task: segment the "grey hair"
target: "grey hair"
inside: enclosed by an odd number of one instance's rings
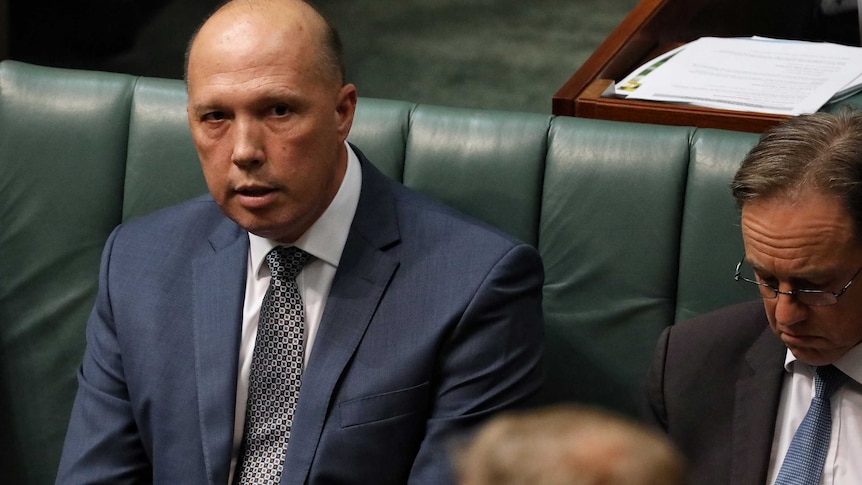
[[[745,157],[731,184],[732,194],[740,208],[747,202],[777,196],[795,197],[804,190],[812,189],[824,194],[834,195],[843,201],[854,224],[854,230],[857,238],[862,239],[862,110],[847,108],[835,113],[818,113],[793,117],[771,128],[762,134],[759,141]]]

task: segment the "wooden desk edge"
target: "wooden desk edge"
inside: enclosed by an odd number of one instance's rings
[[[575,98],[592,82],[606,71],[609,65],[617,61],[619,53],[631,45],[632,39],[640,35],[641,31],[653,17],[657,16],[670,0],[641,0],[605,40],[599,46],[576,72],[557,90],[552,99],[552,114],[574,116]]]
[[[758,133],[787,119],[789,115],[783,115],[718,109],[678,104],[614,98],[604,98],[600,95],[614,83],[610,79],[597,79],[587,87],[579,97],[574,100],[574,116],[586,118],[595,118],[609,120],[683,126],[695,126],[701,128],[713,128]]]

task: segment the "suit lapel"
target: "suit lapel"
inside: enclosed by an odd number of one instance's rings
[[[209,483],[216,485],[227,484],[233,435],[237,371],[248,248],[248,239],[245,232],[226,220],[214,233],[210,241],[212,249],[193,263],[193,315],[195,335],[195,357],[197,390],[202,444]]]
[[[781,340],[774,335],[766,322],[762,310],[759,310],[764,327],[763,331],[746,354],[744,365],[737,383],[734,421],[733,428],[731,483],[765,483],[767,474],[781,389],[783,380],[783,365],[786,349]]]
[[[333,404],[332,400],[336,385],[358,346],[399,263],[397,257],[385,250],[394,245],[399,239],[395,210],[395,201],[387,180],[357,150],[362,166],[363,182],[357,209],[321,320],[311,356],[302,380],[310,384],[303,386],[292,429],[281,484],[305,484],[328,415]]]

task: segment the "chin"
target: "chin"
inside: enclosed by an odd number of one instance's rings
[[[835,356],[829,353],[824,353],[820,351],[812,349],[797,349],[791,348],[790,350],[796,358],[810,365],[817,366],[821,366],[831,364],[837,360],[839,356]]]
[[[238,222],[238,224],[249,232],[258,236],[285,244],[292,244],[301,234],[294,236],[282,225],[272,224],[265,224],[258,221],[256,224],[252,223],[245,225]]]
[[[239,224],[249,232],[263,238],[274,240],[279,240],[281,233],[275,229],[268,226],[260,225],[245,225]]]

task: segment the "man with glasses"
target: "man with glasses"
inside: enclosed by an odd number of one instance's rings
[[[731,183],[733,195],[741,208],[741,227],[745,251],[733,278],[762,300],[738,305],[667,328],[660,339],[648,381],[648,419],[663,427],[688,457],[693,484],[862,484],[862,365],[862,284],[853,284],[862,269],[862,112],[848,110],[835,115],[821,113],[793,118],[765,133],[746,157]]]

